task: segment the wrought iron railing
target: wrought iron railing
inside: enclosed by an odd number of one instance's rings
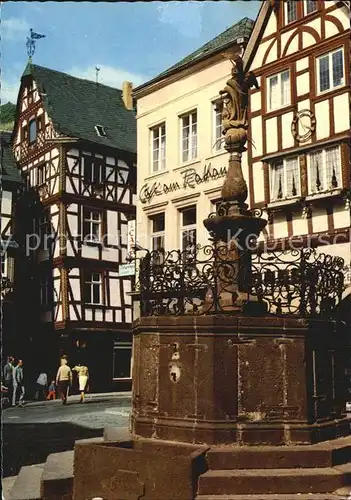
[[[224,313],[222,298],[226,294],[234,294],[236,289],[247,295],[247,301],[264,304],[268,313],[280,315],[292,314],[302,316],[320,316],[332,318],[342,295],[344,279],[343,269],[344,263],[342,258],[317,253],[312,249],[287,250],[278,252],[263,252],[258,250],[253,254],[240,250],[233,259],[233,250],[226,243],[218,247],[213,246],[197,247],[196,252],[191,253],[177,250],[167,252],[163,250],[148,252],[140,261],[136,290],[140,296],[141,316],[176,315],[195,315]]]

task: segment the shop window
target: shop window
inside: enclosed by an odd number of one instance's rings
[[[113,349],[113,380],[129,379],[131,378],[132,362],[132,342],[115,342]]]

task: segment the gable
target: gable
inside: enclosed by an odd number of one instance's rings
[[[127,110],[123,102],[121,90],[87,80],[80,79],[64,73],[28,63],[22,78],[21,88],[17,105],[17,116],[26,112],[27,106],[26,99],[27,85],[33,82],[33,99],[41,101],[43,109],[46,113],[46,123],[49,119],[56,133],[61,135],[80,139],[129,152],[136,153],[136,128],[135,111]],[[106,132],[104,136],[97,134],[96,125],[102,126]]]
[[[350,30],[349,9],[348,2],[326,1],[322,3],[322,8],[306,15],[306,0],[298,2],[297,17],[296,22],[287,23],[286,2],[270,1],[263,2],[244,55],[245,68],[253,70],[291,55],[296,54],[323,41],[334,38]]]

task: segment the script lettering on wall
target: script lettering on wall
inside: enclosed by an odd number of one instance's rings
[[[198,173],[196,169],[191,167],[185,170],[181,173],[181,180],[178,182],[173,182],[166,184],[160,182],[148,183],[144,184],[140,190],[139,194],[139,198],[142,204],[151,202],[154,197],[158,196],[182,189],[188,189],[186,188],[194,189],[199,185],[206,182],[216,180],[226,176],[227,170],[225,166],[218,169],[214,167],[209,163],[204,166],[202,173]]]

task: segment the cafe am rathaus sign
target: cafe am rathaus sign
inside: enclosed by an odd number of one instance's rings
[[[195,189],[197,186],[210,181],[216,180],[225,176],[227,172],[227,168],[225,166],[218,169],[212,166],[210,162],[204,166],[203,171],[199,173],[195,168],[191,168],[184,170],[181,174],[181,179],[167,184],[159,182],[147,183],[142,186],[139,193],[139,198],[142,204],[151,202],[153,198],[159,196],[183,189]]]

